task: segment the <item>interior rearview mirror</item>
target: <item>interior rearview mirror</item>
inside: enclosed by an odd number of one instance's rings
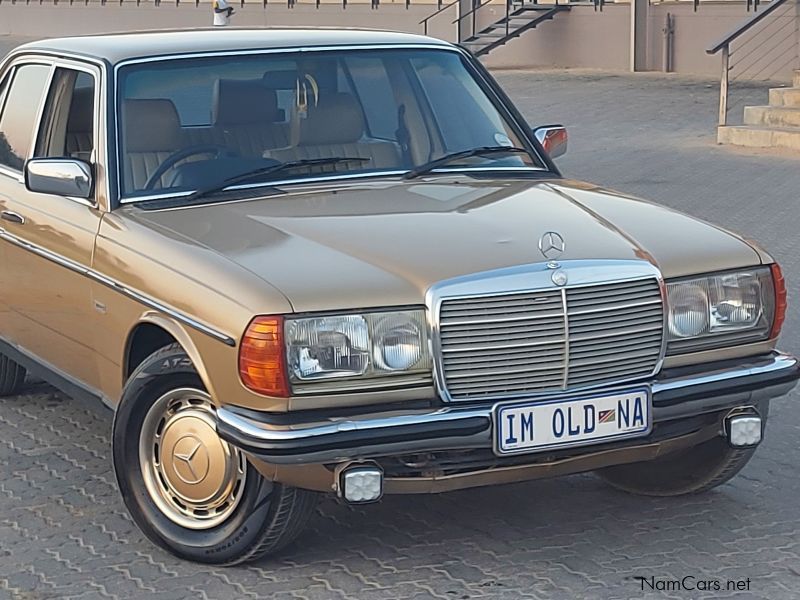
[[[565,154],[567,150],[568,142],[568,136],[566,128],[562,125],[549,125],[537,127],[533,131],[534,135],[541,144],[552,160]]]
[[[89,198],[92,192],[93,184],[92,170],[89,164],[81,160],[69,158],[33,158],[26,162],[24,175],[26,188],[33,192],[83,198]]]

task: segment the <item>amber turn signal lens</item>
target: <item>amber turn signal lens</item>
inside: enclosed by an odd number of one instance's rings
[[[239,371],[241,379],[246,387],[256,392],[272,396],[285,397],[289,396],[283,333],[283,318],[278,316],[262,316],[254,318],[243,335],[239,351]]]
[[[780,267],[777,263],[773,263],[771,267],[775,296],[775,310],[773,322],[769,338],[774,339],[779,335],[786,316],[787,306],[787,293],[785,281]]]

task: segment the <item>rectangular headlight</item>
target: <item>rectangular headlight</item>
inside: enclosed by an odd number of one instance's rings
[[[315,381],[337,378],[370,378],[430,371],[431,367],[425,312],[421,309],[328,316],[316,316],[293,319],[287,318],[285,322],[285,338],[289,378],[292,383],[310,383]]]
[[[715,274],[667,283],[668,327],[668,354],[677,354],[760,341],[768,338],[775,314],[775,294],[770,267],[758,268]]]

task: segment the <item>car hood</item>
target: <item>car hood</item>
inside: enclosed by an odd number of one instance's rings
[[[210,248],[280,289],[297,312],[367,307],[422,304],[427,288],[439,281],[476,272],[545,261],[538,244],[545,232],[556,231],[565,241],[565,250],[559,259],[637,259],[655,264],[667,278],[761,264],[759,252],[733,234],[664,207],[585,184],[561,179],[485,181],[461,176],[405,181],[379,181],[310,187],[242,201],[224,202],[182,209],[152,210],[131,209],[131,215],[165,232]]]

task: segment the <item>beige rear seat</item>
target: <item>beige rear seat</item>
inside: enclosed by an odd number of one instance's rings
[[[265,87],[260,80],[229,80],[221,79],[214,84],[212,106],[212,119],[214,124],[213,143],[219,143],[248,157],[261,157],[266,149],[288,145],[288,129],[286,125],[277,122],[280,112],[278,108],[276,92]]]
[[[338,157],[360,157],[369,159],[369,162],[357,163],[345,163],[320,170],[325,171],[345,171],[360,169],[398,168],[400,161],[399,147],[393,142],[365,138],[365,124],[363,114],[357,101],[352,95],[344,93],[330,93],[321,97],[318,105],[310,107],[307,118],[299,120],[299,138],[297,146],[267,151],[263,156],[284,162],[307,159]]]

